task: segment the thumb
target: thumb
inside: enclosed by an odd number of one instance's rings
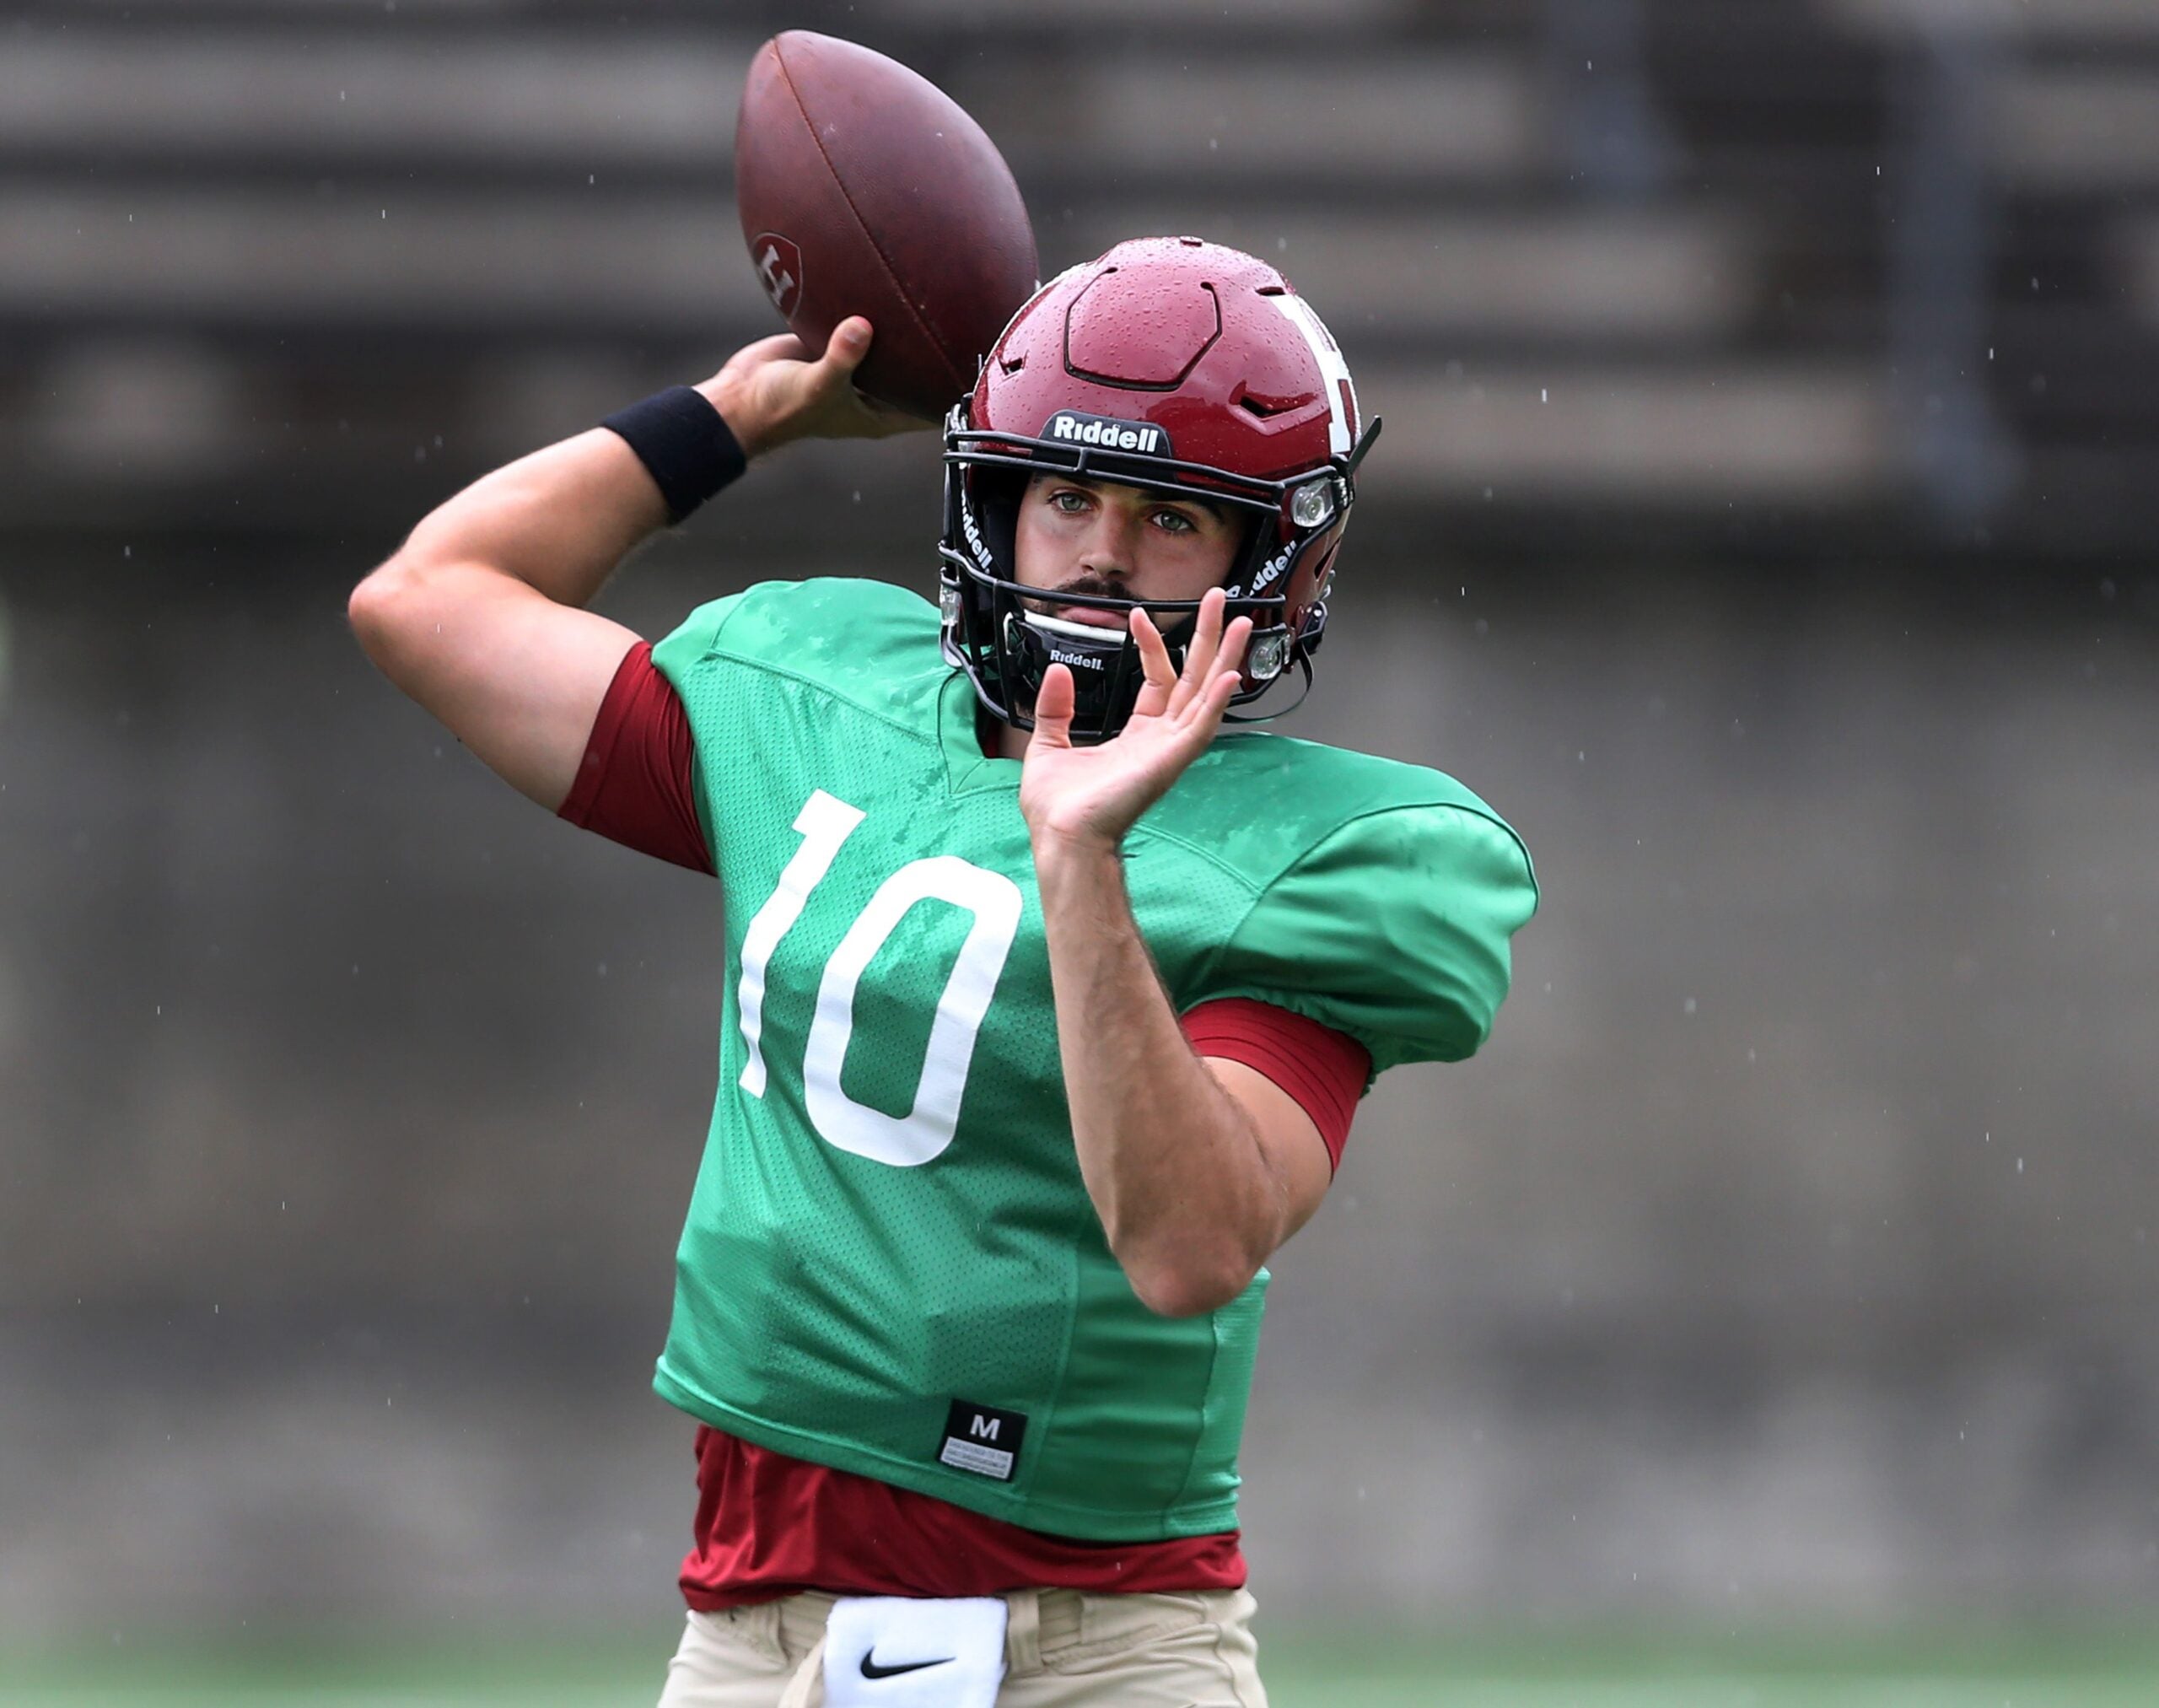
[[[834,329],[819,364],[837,375],[851,375],[868,353],[873,331],[868,320],[858,315],[847,318]]]
[[[1045,672],[1035,701],[1035,741],[1053,747],[1070,747],[1069,727],[1075,704],[1074,681],[1068,666],[1053,663]]]

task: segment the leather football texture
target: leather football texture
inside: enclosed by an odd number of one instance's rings
[[[791,30],[767,42],[753,58],[739,110],[735,155],[738,209],[753,265],[773,304],[813,353],[822,350],[835,325],[853,314],[870,319],[875,337],[856,382],[867,395],[923,419],[937,420],[967,391],[1004,324],[1036,288],[1037,253],[1027,212],[1010,169],[989,137],[959,105],[917,73],[864,46],[814,32]]]

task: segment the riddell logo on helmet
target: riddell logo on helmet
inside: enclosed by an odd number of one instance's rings
[[[1287,572],[1292,553],[1286,548],[1267,562],[1254,576],[1251,593],[1253,597],[1260,596]]]
[[[1062,663],[1071,668],[1082,668],[1099,672],[1104,670],[1105,665],[1101,658],[1087,654],[1063,651],[1053,647],[1048,650],[1053,662]]]
[[[1171,453],[1168,436],[1160,428],[1149,424],[1096,416],[1062,409],[1052,415],[1041,436],[1047,439],[1165,457]]]

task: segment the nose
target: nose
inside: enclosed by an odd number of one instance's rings
[[[1140,519],[1124,513],[1118,506],[1104,505],[1096,515],[1081,544],[1079,563],[1084,571],[1117,581],[1130,578],[1136,558]]]

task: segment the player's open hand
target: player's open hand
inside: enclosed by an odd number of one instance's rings
[[[821,355],[814,357],[794,333],[783,333],[757,340],[738,351],[714,376],[697,388],[718,408],[748,456],[753,457],[797,439],[880,438],[934,425],[868,398],[854,387],[852,377],[870,348],[873,333],[869,321],[856,315],[839,324]]]
[[[1117,736],[1094,746],[1075,747],[1069,737],[1075,693],[1069,668],[1055,663],[1046,671],[1035,707],[1036,726],[1023,764],[1019,803],[1039,854],[1048,845],[1066,844],[1114,848],[1138,819],[1211,742],[1241,680],[1240,668],[1252,625],[1242,616],[1224,626],[1225,596],[1219,588],[1205,594],[1181,672],[1174,668],[1160,633],[1144,608],[1133,611],[1129,622],[1146,676],[1133,714]]]

